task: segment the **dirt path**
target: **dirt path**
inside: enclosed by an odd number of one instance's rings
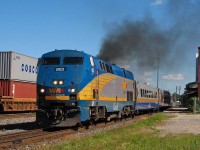
[[[177,113],[170,113],[167,115],[172,115],[176,117],[174,117],[164,122],[165,123],[160,126],[157,126],[156,129],[159,129],[161,132],[161,136],[164,136],[168,134],[196,134],[194,135],[200,134],[200,114],[195,114]]]

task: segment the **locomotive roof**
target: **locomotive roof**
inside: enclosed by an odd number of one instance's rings
[[[83,55],[92,56],[92,55],[86,53],[82,51],[67,49],[60,49],[62,50],[54,49],[56,50],[52,51],[46,53],[41,56],[44,57],[45,57],[52,54],[55,56],[63,56],[63,53],[67,51],[73,54],[79,54],[83,56]],[[133,73],[131,71],[127,70],[124,68],[122,68],[116,65],[117,64],[112,64],[112,63],[101,59],[95,56],[93,56],[95,59],[99,59],[98,60],[110,65],[111,65],[124,70],[128,73]]]
[[[87,54],[82,51],[73,50],[67,49],[57,50],[56,48],[56,50],[48,52],[42,55],[44,56],[45,55],[49,55],[53,53],[55,55],[56,54],[60,54],[61,55],[65,52],[67,51],[73,53],[81,53],[79,54],[83,53],[81,54]]]

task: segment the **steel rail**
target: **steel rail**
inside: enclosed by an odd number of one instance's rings
[[[89,127],[84,126],[84,128],[79,128],[76,130],[73,128],[68,128],[63,130],[55,131],[48,131],[43,129],[39,129],[23,132],[5,135],[0,137],[0,149],[13,148],[14,148],[27,144],[33,143],[50,139],[54,139],[64,137],[71,136],[75,133],[80,132],[90,131],[90,129],[97,128],[102,128],[110,126],[114,124],[115,124],[115,120],[108,122],[103,122],[95,124],[88,126]],[[128,121],[132,120],[133,123],[144,118],[146,118],[146,116],[150,116],[145,114],[146,115],[136,116],[135,119],[131,118],[129,118],[123,119],[122,123]]]

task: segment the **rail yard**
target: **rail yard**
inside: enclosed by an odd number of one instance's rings
[[[200,150],[200,37],[200,19],[199,10],[200,0],[139,0],[127,1],[117,0],[105,1],[80,0],[74,1],[56,0],[23,0],[19,1],[9,0],[0,1],[0,133],[0,150]]]
[[[0,126],[1,131],[0,148],[14,148],[22,145],[49,139],[62,137],[65,135],[69,136],[83,132],[91,132],[90,128],[95,126],[99,130],[106,125],[106,127],[115,126],[122,126],[147,117],[135,115],[156,111],[163,110],[170,107],[170,93],[143,83],[136,82],[132,73],[124,69],[84,53],[72,50],[56,50],[45,55],[40,60],[27,56],[22,55],[14,52],[1,52],[1,80],[0,85],[1,99],[0,103],[1,107]],[[25,111],[36,111],[36,113],[16,113]],[[64,65],[60,62],[60,58],[64,60]],[[51,75],[47,79],[46,74]],[[74,74],[71,77],[69,73]],[[36,107],[36,98],[37,96],[37,105]],[[52,73],[51,69],[55,70]],[[119,122],[120,119],[124,121]],[[38,111],[36,109],[38,105]]]
[[[85,53],[74,50],[56,50],[42,55],[40,60],[12,52],[0,52],[1,64],[2,69],[0,83],[0,103],[1,107],[0,122],[0,149],[36,149],[50,142],[51,144],[66,140],[98,133],[122,128],[143,120],[147,120],[157,112],[165,111],[169,116],[176,117],[178,113],[186,113],[187,108],[172,108],[172,94],[164,89],[156,88],[148,84],[137,81],[134,77],[133,73],[120,67]],[[166,136],[168,132],[163,130],[172,128],[160,127],[152,126],[156,129],[161,131],[162,136]],[[195,133],[186,128],[180,133]],[[191,121],[186,125],[197,125]],[[196,115],[196,121],[200,120]],[[194,129],[197,130],[196,126]]]
[[[188,108],[172,107],[172,98],[171,93],[163,89],[156,88],[150,85],[137,81],[134,77],[133,73],[110,63],[97,58],[85,53],[74,50],[56,50],[42,55],[40,60],[12,52],[1,52],[1,70],[0,93],[1,97],[0,102],[1,107],[0,122],[0,149],[37,149],[46,145],[63,142],[70,139],[85,137],[103,132],[120,129],[125,127],[150,118],[155,115],[155,112],[160,112],[164,110],[168,115],[175,118],[172,122],[173,128],[169,122],[165,122],[165,126],[152,126],[152,128],[160,131],[160,137],[175,133],[181,134],[183,133],[198,134],[199,132],[196,126],[199,119],[198,116],[187,117]],[[176,113],[184,113],[186,118],[182,123],[185,128],[180,128],[180,121],[173,121],[176,120],[183,120],[182,116]]]
[[[4,127],[4,131],[0,130],[1,137],[0,138],[0,149],[39,149],[48,146],[52,145],[61,144],[67,141],[75,139],[78,137],[81,138],[86,138],[93,135],[105,132],[117,130],[146,120],[157,114],[143,114],[145,115],[140,115],[133,118],[128,118],[121,121],[116,121],[114,120],[105,124],[105,122],[100,122],[94,125],[84,126],[80,128],[51,128],[41,129],[33,122],[25,122],[28,120],[20,121],[16,119],[17,115],[9,118],[11,120],[16,120],[10,122],[11,123],[15,122],[11,129],[9,125],[2,125],[2,123],[5,118],[0,118],[0,128]],[[198,127],[198,123],[200,119],[200,115],[193,115],[184,113],[168,112],[166,116],[171,116],[172,118],[163,122],[162,124],[158,124],[149,128],[160,131],[160,136],[163,137],[169,134],[177,135],[182,134],[200,134],[200,131]],[[28,117],[27,114],[23,115],[19,115],[18,118],[32,118],[33,114]],[[15,131],[15,128],[20,128],[24,130],[19,132]],[[13,133],[9,132],[6,133],[6,130],[11,130],[9,129],[13,130]],[[32,126],[32,128],[27,128],[26,123],[28,126]],[[180,129],[180,125],[182,126]]]
[[[0,149],[3,148],[25,148],[28,144],[28,146],[34,148],[38,147],[33,143],[53,141],[53,139],[61,140],[64,138],[74,137],[79,136],[85,136],[90,134],[94,134],[100,132],[108,130],[112,130],[114,129],[123,127],[134,123],[148,118],[151,115],[141,115],[134,118],[126,118],[125,120],[121,121],[115,121],[107,122],[105,125],[105,122],[100,122],[94,125],[84,126],[81,128],[50,128],[40,129],[35,123],[32,119],[33,114],[32,114],[28,117],[27,114],[23,115],[17,117],[22,119],[23,117],[24,121],[20,121],[15,119],[17,115],[13,115],[15,116],[9,118],[10,120],[16,120],[10,122],[8,120],[7,123],[11,123],[12,122],[12,129],[10,125],[5,125],[5,123],[3,123],[4,118],[0,118],[0,128],[5,130],[1,131],[0,132],[1,137],[0,138]],[[15,132],[15,128],[19,128],[23,129],[20,132],[16,130]],[[14,130],[13,133],[12,133],[8,130]],[[24,116],[26,118],[30,118],[26,120],[25,121]],[[31,121],[27,123],[27,120]]]

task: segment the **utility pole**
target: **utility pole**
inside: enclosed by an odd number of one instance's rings
[[[176,85],[176,90],[175,97],[175,101],[177,101],[177,95],[178,87]]]
[[[157,59],[157,89],[159,86],[159,63],[160,57],[159,56],[154,59]]]

